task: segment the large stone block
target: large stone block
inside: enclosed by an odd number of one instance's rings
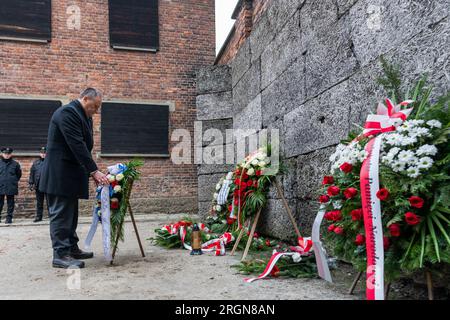
[[[231,91],[218,93],[206,94],[197,96],[196,100],[197,110],[197,120],[207,120],[224,119],[229,118],[233,111],[233,102],[232,95]]]
[[[306,0],[278,0],[272,2],[257,22],[253,29],[249,39],[251,48],[251,60],[254,61],[259,58],[266,49],[275,36],[283,27],[286,23],[303,4]]]
[[[259,94],[240,112],[234,115],[233,128],[235,131],[240,129],[244,130],[251,129],[258,131],[262,128],[262,124],[261,101],[261,94]]]
[[[314,150],[336,144],[342,139],[346,137],[349,131],[349,125],[350,107],[347,103],[345,93],[348,89],[348,80],[327,91],[318,97],[307,102],[284,116],[284,124],[286,132],[284,147],[286,157],[291,157],[310,152]]]
[[[412,86],[423,74],[427,73],[429,82],[433,84],[435,95],[442,95],[450,90],[450,25],[448,17],[431,25],[386,55],[387,60],[399,65],[404,81],[404,89],[406,92],[408,86]]]
[[[227,130],[233,129],[233,121],[232,117],[227,119],[209,120],[202,121],[202,145],[203,147],[211,145],[216,145],[220,144],[221,145],[226,143],[226,138]],[[216,137],[216,133],[218,136],[220,131],[220,137]]]
[[[233,170],[235,166],[234,164],[201,164],[203,165],[198,165],[198,174],[201,175],[207,175],[219,173],[225,174]]]
[[[289,217],[286,211],[282,201],[279,199],[269,199],[266,207],[261,214],[261,218],[258,225],[258,231],[262,234],[284,240],[291,240],[296,237],[295,232]],[[297,206],[297,199],[289,199],[288,204],[294,214]]]
[[[217,93],[219,92],[230,91],[232,87],[231,82],[232,78],[231,77],[230,67],[226,65],[216,65],[214,66],[210,66],[199,69],[197,73],[197,90],[198,94]]]
[[[212,202],[210,201],[204,201],[202,202],[198,202],[198,213],[200,220],[200,221],[204,221],[206,217],[208,217],[209,216],[211,212],[211,208]]]
[[[232,82],[232,87],[236,86],[236,85],[250,68],[252,64],[251,61],[251,56],[250,41],[246,40],[242,45],[236,55],[233,59],[230,64],[231,68]]]
[[[262,107],[263,127],[267,127],[272,123],[282,119],[284,115],[304,103],[306,97],[305,82],[305,60],[303,56],[296,61],[282,74],[267,87],[262,92]]]
[[[353,51],[353,44],[350,37],[349,18],[345,16],[331,25],[327,25],[323,27],[319,27],[313,32],[310,28],[310,26],[302,28],[302,40],[307,51],[305,58],[305,76],[306,96],[309,98],[317,95],[343,80],[347,78],[358,69],[359,64]],[[306,11],[302,11],[302,15],[309,13]],[[334,18],[334,11],[332,16]]]
[[[279,76],[295,61],[301,56],[304,49],[301,44],[301,40],[299,24],[299,11],[295,11],[297,12],[289,19],[284,27],[276,36],[269,46],[261,55],[261,88],[264,89]]]
[[[252,64],[249,70],[245,73],[241,79],[236,85],[233,90],[233,114],[236,114],[242,111],[260,92],[261,65],[259,60]]]
[[[433,25],[448,15],[449,9],[449,4],[448,0],[427,1],[417,0],[359,0],[350,10],[349,15],[351,23],[352,37],[354,45],[354,50],[360,62],[364,65],[384,54],[399,46],[405,41],[411,38],[426,28]]]
[[[216,191],[215,187],[220,180],[222,178],[226,175],[222,173],[214,173],[216,174],[208,175],[199,175],[198,178],[198,199],[200,202],[205,201],[212,201],[213,196]]]
[[[312,228],[314,220],[317,214],[319,207],[319,203],[316,201],[302,201],[298,200],[297,207],[296,215],[299,226],[300,233],[304,236],[310,236],[312,232]]]
[[[305,155],[301,155],[297,157],[297,170],[296,174],[297,182],[297,196],[302,200],[316,200],[320,189],[323,176],[329,174],[330,165],[329,158],[335,150],[334,146],[315,151]]]

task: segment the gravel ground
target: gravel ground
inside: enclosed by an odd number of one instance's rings
[[[51,252],[48,225],[45,221],[37,226],[24,221],[19,221],[12,226],[0,226],[0,299],[163,299],[332,299],[350,299],[361,298],[360,293],[356,297],[345,295],[346,285],[333,285],[317,279],[275,279],[260,281],[250,284],[244,283],[242,276],[229,266],[238,263],[238,257],[229,256],[217,257],[208,254],[198,257],[191,257],[188,251],[178,250],[167,250],[154,246],[144,239],[154,235],[153,230],[165,223],[177,218],[173,216],[138,216],[138,227],[144,242],[146,258],[141,258],[131,222],[126,223],[126,242],[120,244],[114,267],[109,265],[103,260],[101,242],[101,231],[99,227],[92,246],[96,255],[93,259],[86,261],[86,268],[81,270],[80,279],[80,288],[69,289],[67,284],[76,283],[72,271],[51,268]],[[78,231],[79,238],[84,240],[89,227],[89,220],[81,219]]]

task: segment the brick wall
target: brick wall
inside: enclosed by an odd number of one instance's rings
[[[214,0],[160,0],[160,51],[156,53],[114,50],[110,47],[108,27],[108,0],[60,0],[52,2],[52,41],[48,44],[37,44],[22,42],[0,41],[0,95],[61,97],[73,100],[84,87],[93,86],[103,91],[105,100],[128,100],[135,101],[152,100],[171,101],[175,103],[175,111],[170,114],[170,129],[185,128],[192,131],[195,118],[195,72],[199,67],[212,64],[215,57],[215,39]],[[145,160],[142,179],[136,184],[133,201],[136,212],[196,212],[197,183],[196,167],[192,165],[174,165],[170,159],[149,159]],[[20,183],[20,193],[17,203],[17,214],[31,214],[34,207],[33,194],[26,189],[29,171],[33,158],[17,157],[23,168],[24,175]],[[100,116],[96,115],[94,121],[95,146],[93,154],[102,170],[107,166],[128,159],[122,158],[99,159],[100,147]],[[81,10],[81,30],[68,29],[66,22],[69,16],[66,12],[69,5],[78,5]]]
[[[240,0],[237,5],[234,18],[236,19],[233,30],[226,41],[222,50],[217,58],[217,64],[223,65],[229,63],[234,57],[242,45],[251,33],[254,26],[263,12],[265,11],[268,5],[273,0]]]

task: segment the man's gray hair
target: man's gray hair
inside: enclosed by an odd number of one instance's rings
[[[90,87],[90,88],[85,89],[80,95],[80,99],[84,98],[85,97],[93,98],[102,97],[102,93],[98,90]]]

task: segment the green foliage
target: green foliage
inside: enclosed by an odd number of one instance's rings
[[[317,270],[314,256],[310,255],[311,256],[302,257],[302,261],[297,263],[293,262],[291,257],[283,257],[278,261],[276,266],[279,270],[274,276],[280,277],[303,278],[317,278]],[[244,261],[230,267],[237,269],[241,274],[248,275],[252,274],[257,275],[261,274],[264,270],[267,265],[270,258],[267,254],[263,254],[259,257],[248,261]]]

